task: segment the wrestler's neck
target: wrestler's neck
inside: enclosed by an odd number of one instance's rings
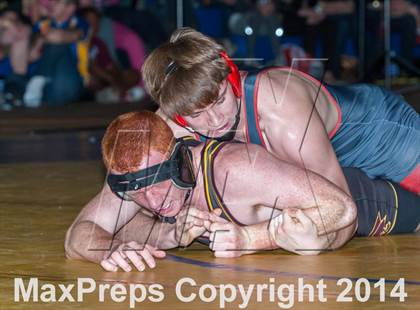
[[[240,105],[240,119],[236,132],[234,139],[234,140],[243,142],[247,143],[246,136],[246,131],[245,122],[246,118],[244,106],[243,105],[245,104],[244,100],[244,96],[243,92],[244,88],[244,84],[247,73],[246,71],[240,71],[241,79],[241,84],[242,92],[240,102],[238,98],[238,105]]]
[[[246,121],[246,116],[244,113],[244,109],[241,107],[239,124],[238,125],[234,138],[234,140],[246,143],[247,142],[246,135],[246,124],[245,119]]]

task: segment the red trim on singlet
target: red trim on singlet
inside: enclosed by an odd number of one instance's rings
[[[400,183],[401,187],[402,187],[408,190],[417,194],[420,194],[420,165],[418,164],[414,170],[403,180]]]
[[[244,73],[243,77],[241,77],[243,82],[242,83],[242,105],[245,117],[244,119],[245,125],[245,131],[247,143],[250,143],[249,133],[248,124],[246,117],[247,113],[246,106],[246,102],[245,89],[244,91],[245,85],[245,80],[248,74],[248,72],[244,72]]]
[[[341,124],[342,118],[342,112],[340,108],[338,103],[334,97],[323,84],[320,83],[320,81],[310,75],[306,73],[296,69],[292,69],[292,71],[302,75],[304,77],[315,83],[317,86],[321,86],[321,90],[326,94],[330,102],[332,102],[337,111],[338,115],[337,121],[336,124],[333,129],[329,134],[329,138],[332,139],[338,130]],[[265,69],[258,73],[258,78],[261,73],[272,70],[279,70],[286,71],[290,72],[291,69],[288,67],[271,67]],[[258,123],[258,118],[257,121],[257,128],[260,134],[260,129]],[[258,79],[255,84],[258,85]],[[264,141],[263,138],[262,141]]]
[[[262,147],[263,145],[266,149],[266,145],[263,137],[262,132],[259,125],[258,112],[258,98],[259,80],[261,75],[265,70],[262,71],[257,74],[257,75],[255,83],[254,94],[254,117],[256,121],[256,126],[261,143],[262,141]]]

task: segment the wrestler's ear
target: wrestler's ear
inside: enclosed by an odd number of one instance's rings
[[[230,72],[227,77],[227,79],[232,87],[233,92],[236,97],[241,97],[241,78],[240,73],[238,68],[235,64],[230,58],[225,51],[221,51],[223,52],[220,52],[220,55],[225,61],[230,70]]]
[[[182,127],[187,127],[188,125],[187,121],[180,115],[178,114],[176,114],[173,119],[174,122],[178,125]]]

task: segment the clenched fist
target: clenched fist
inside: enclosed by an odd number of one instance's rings
[[[316,226],[313,222],[302,210],[293,208],[288,208],[283,210],[283,213],[270,221],[269,231],[272,239],[279,247],[298,254],[305,255],[315,255],[328,248],[329,242],[329,237],[326,235],[319,236]],[[333,234],[329,234],[330,237]]]

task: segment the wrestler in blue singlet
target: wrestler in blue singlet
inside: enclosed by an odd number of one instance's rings
[[[331,141],[341,167],[352,167],[360,169],[372,178],[382,178],[401,184],[409,176],[411,184],[405,187],[414,192],[420,192],[419,176],[420,148],[420,116],[414,109],[405,102],[403,98],[383,88],[366,84],[348,86],[326,86],[326,90],[335,98],[341,113],[341,122],[337,124],[337,129]],[[244,83],[244,97],[247,122],[248,142],[264,146],[255,111],[258,103],[254,101],[258,72],[247,76]]]

